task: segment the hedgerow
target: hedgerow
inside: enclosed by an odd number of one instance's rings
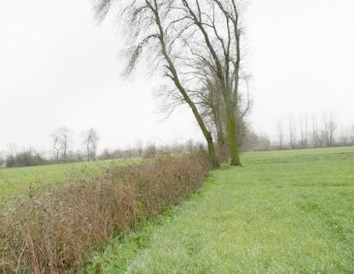
[[[82,180],[80,176],[72,177],[70,182],[64,184],[50,185],[37,190],[31,190],[27,199],[18,199],[8,204],[2,211],[0,217],[0,272],[7,273],[41,273],[78,272],[87,258],[103,244],[111,240],[115,233],[127,233],[138,223],[159,214],[167,208],[178,203],[190,193],[202,185],[211,167],[206,155],[199,154],[180,157],[167,156],[146,160],[142,164],[123,167],[110,167],[102,175]]]

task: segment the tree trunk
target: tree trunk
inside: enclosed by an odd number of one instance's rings
[[[205,134],[204,134],[206,138],[208,146],[208,152],[211,163],[214,168],[216,168],[220,167],[219,161],[215,151],[215,147],[213,143],[212,136],[210,132],[207,132],[206,136]]]
[[[239,146],[237,137],[236,122],[236,114],[231,110],[233,109],[228,108],[227,112],[228,126],[228,137],[229,145],[231,156],[231,161],[230,165],[233,166],[242,166],[239,155]]]

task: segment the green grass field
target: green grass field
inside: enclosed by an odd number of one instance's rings
[[[124,239],[118,239],[93,258],[90,271],[94,273],[98,270],[107,273],[125,272],[130,273],[320,273],[353,273],[354,269],[354,147],[341,148],[314,149],[287,151],[245,153],[242,158],[245,167],[239,168],[226,168],[213,172],[205,187],[180,206],[172,209],[158,219],[142,225]]]
[[[132,159],[128,160],[112,160],[106,161],[88,162],[64,164],[28,167],[12,168],[0,168],[0,198],[10,195],[21,193],[28,190],[30,186],[33,187],[38,187],[45,184],[50,183],[62,182],[66,181],[69,177],[79,173],[81,177],[91,176],[95,174],[98,174],[111,165],[121,165],[132,164],[139,161],[139,159]]]

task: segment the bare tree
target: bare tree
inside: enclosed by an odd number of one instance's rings
[[[240,26],[240,5],[236,5],[234,0],[213,0],[209,1],[191,0],[130,0],[123,2],[119,2],[119,7],[122,12],[120,15],[129,31],[131,38],[126,55],[128,60],[125,72],[129,73],[133,71],[142,56],[147,56],[155,68],[162,70],[163,75],[171,81],[172,87],[166,90],[166,96],[171,97],[180,102],[189,105],[207,142],[210,157],[215,165],[218,165],[211,130],[201,113],[200,104],[201,97],[208,82],[212,82],[217,92],[221,94],[221,98],[225,107],[227,136],[232,156],[231,165],[241,165],[238,150],[239,145],[237,135],[240,115],[245,111],[240,111],[240,93],[239,89],[241,60],[241,45],[240,45],[242,30]],[[101,19],[105,17],[107,13],[117,1],[111,0],[98,0],[96,11]]]
[[[299,122],[297,125],[291,116],[288,119],[288,128],[289,134],[288,139],[290,148],[293,148],[297,146],[302,148],[309,147],[329,147],[337,145],[341,146],[354,145],[354,125],[350,127],[339,126],[333,112],[328,113],[324,112],[321,117],[322,117],[323,127],[319,127],[319,121],[316,115],[312,115],[312,125],[308,126],[307,115],[303,114],[299,116]],[[277,143],[281,149],[284,136],[282,126],[282,121],[278,119],[277,128]],[[299,129],[299,135],[296,134],[296,125],[300,126]],[[296,138],[300,138],[298,142],[297,142]]]
[[[291,149],[295,148],[296,146],[297,139],[296,134],[296,123],[295,123],[293,118],[291,117],[288,118],[289,134],[289,145]]]
[[[349,130],[350,140],[351,145],[354,145],[354,125],[352,125]]]
[[[68,152],[70,147],[73,142],[73,140],[74,132],[69,128],[65,126],[64,126],[53,131],[51,135],[50,136],[52,140],[53,146],[55,150],[56,156],[56,160],[60,160],[59,159],[60,156],[63,160],[67,160],[68,156]]]
[[[300,114],[300,147],[303,148],[308,147],[308,125],[307,116],[306,114],[302,114],[301,116]]]
[[[284,141],[285,137],[284,133],[283,120],[279,119],[277,125],[277,136],[279,145],[279,149],[282,149],[284,145]]]
[[[90,128],[89,129],[83,132],[82,135],[83,143],[86,149],[87,157],[88,161],[90,159],[95,159],[99,140],[100,140],[100,136],[97,130],[98,129]]]
[[[320,147],[321,145],[321,138],[318,127],[317,117],[318,116],[314,115],[312,117],[312,146],[315,147]]]
[[[54,130],[50,136],[50,137],[52,140],[52,144],[53,148],[55,151],[55,157],[56,161],[59,161],[60,153],[60,152],[62,149],[60,142],[60,135],[58,130]]]
[[[329,147],[334,145],[335,143],[335,141],[334,134],[338,126],[334,115],[333,112],[328,113],[330,114],[324,113],[323,116],[323,120],[324,126],[323,133],[323,137],[325,144],[325,146]]]
[[[135,68],[137,64],[143,55],[150,59],[154,63],[154,67],[163,71],[163,75],[172,81],[175,88],[172,92],[174,95],[177,90],[177,97],[188,105],[192,111],[194,116],[198,123],[208,144],[209,155],[215,167],[219,165],[216,155],[211,133],[204,121],[195,103],[191,98],[186,76],[181,68],[187,69],[181,58],[182,54],[181,46],[185,37],[184,33],[189,31],[190,27],[185,22],[186,17],[181,15],[184,11],[180,1],[142,0],[130,0],[118,3],[122,12],[119,16],[125,20],[124,24],[131,36],[126,54],[127,58],[126,74],[130,74]],[[113,4],[119,2],[112,0],[99,0],[96,6],[96,13],[102,20],[111,8]]]
[[[5,153],[2,151],[0,151],[0,167],[4,166],[5,164]]]
[[[190,48],[193,56],[197,61],[192,64],[198,68],[198,64],[203,64],[203,69],[194,73],[201,81],[216,80],[216,88],[221,94],[225,109],[227,134],[231,155],[231,165],[241,165],[238,150],[240,146],[237,133],[240,125],[240,118],[243,114],[241,113],[239,101],[240,96],[239,91],[241,62],[242,58],[241,51],[241,41],[242,29],[240,25],[240,5],[237,5],[235,1],[224,1],[220,0],[208,1],[192,1],[182,0],[184,6],[185,16],[188,18],[187,22],[196,28],[195,32],[200,34],[201,40],[197,43],[203,43],[204,55],[200,57],[200,52],[195,52],[200,46],[195,46],[190,43],[194,40],[187,41],[186,45]],[[206,73],[200,73],[201,71]]]
[[[349,128],[346,128],[342,126],[340,130],[340,133],[338,137],[338,145],[342,146],[346,146],[350,144],[349,132]]]

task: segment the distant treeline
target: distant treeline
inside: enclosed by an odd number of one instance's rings
[[[159,155],[166,155],[188,153],[196,152],[202,150],[206,150],[203,144],[191,141],[181,144],[157,146],[155,144],[151,144],[145,147],[138,145],[134,148],[122,149],[104,149],[101,154],[95,155],[95,158],[88,157],[86,153],[79,150],[75,151],[67,150],[65,156],[57,157],[57,154],[55,153],[48,157],[34,149],[30,148],[21,150],[21,151],[0,154],[0,166],[11,167],[20,167],[52,164],[65,163],[78,162],[90,160],[106,160],[115,159],[136,158],[140,157],[147,158],[152,158]]]
[[[0,153],[0,166],[13,167],[31,166],[84,161],[91,160],[102,160],[126,158],[134,158],[138,157],[151,158],[158,155],[173,154],[192,153],[201,150],[206,150],[206,144],[190,140],[184,143],[178,143],[170,145],[162,145],[158,146],[153,143],[143,146],[141,142],[137,142],[136,146],[132,148],[122,149],[104,149],[99,155],[97,152],[97,144],[99,140],[99,135],[97,131],[91,128],[81,134],[84,149],[73,151],[72,140],[73,133],[70,129],[63,127],[53,132],[50,136],[53,142],[53,153],[49,157],[33,149],[24,149],[18,152]],[[340,126],[337,121],[333,113],[324,113],[320,119],[316,116],[311,116],[311,120],[307,115],[301,115],[297,120],[291,117],[287,119],[279,119],[276,129],[277,129],[275,139],[271,140],[268,136],[261,135],[252,130],[250,126],[245,126],[239,139],[241,144],[240,151],[248,151],[286,149],[321,147],[344,146],[354,146],[354,125],[347,127]],[[216,144],[216,148],[219,158],[226,160],[230,155],[227,144]]]
[[[271,144],[271,148],[286,149],[320,147],[347,146],[354,146],[354,125],[347,127],[342,126],[338,123],[335,115],[331,112],[329,113],[325,113],[320,117],[314,115],[309,118],[309,116],[305,114],[298,117],[298,120],[291,117],[287,119],[280,119],[277,124],[276,140]]]
[[[192,153],[200,151],[206,151],[206,145],[203,143],[190,140],[184,143],[177,143],[169,145],[157,145],[153,143],[143,146],[141,143],[132,148],[122,149],[105,149],[99,154],[95,154],[95,158],[85,152],[86,151],[80,150],[75,151],[68,149],[65,153],[65,157],[63,153],[57,154],[56,151],[48,156],[32,148],[24,149],[20,151],[14,151],[7,153],[0,154],[0,166],[11,167],[20,167],[52,164],[63,163],[78,162],[90,160],[106,160],[115,159],[136,158],[140,157],[147,158],[152,158],[156,156]],[[243,140],[242,151],[269,149],[270,142],[268,138],[258,135],[252,131],[248,131]],[[227,158],[229,154],[227,146],[223,147],[217,145],[219,157],[223,158]]]
[[[17,153],[11,154],[6,155],[6,158],[0,160],[3,165],[5,164],[8,167],[14,167],[29,166],[44,165],[49,163],[49,160],[45,159],[44,158],[40,153],[36,151],[31,149],[28,149]]]

